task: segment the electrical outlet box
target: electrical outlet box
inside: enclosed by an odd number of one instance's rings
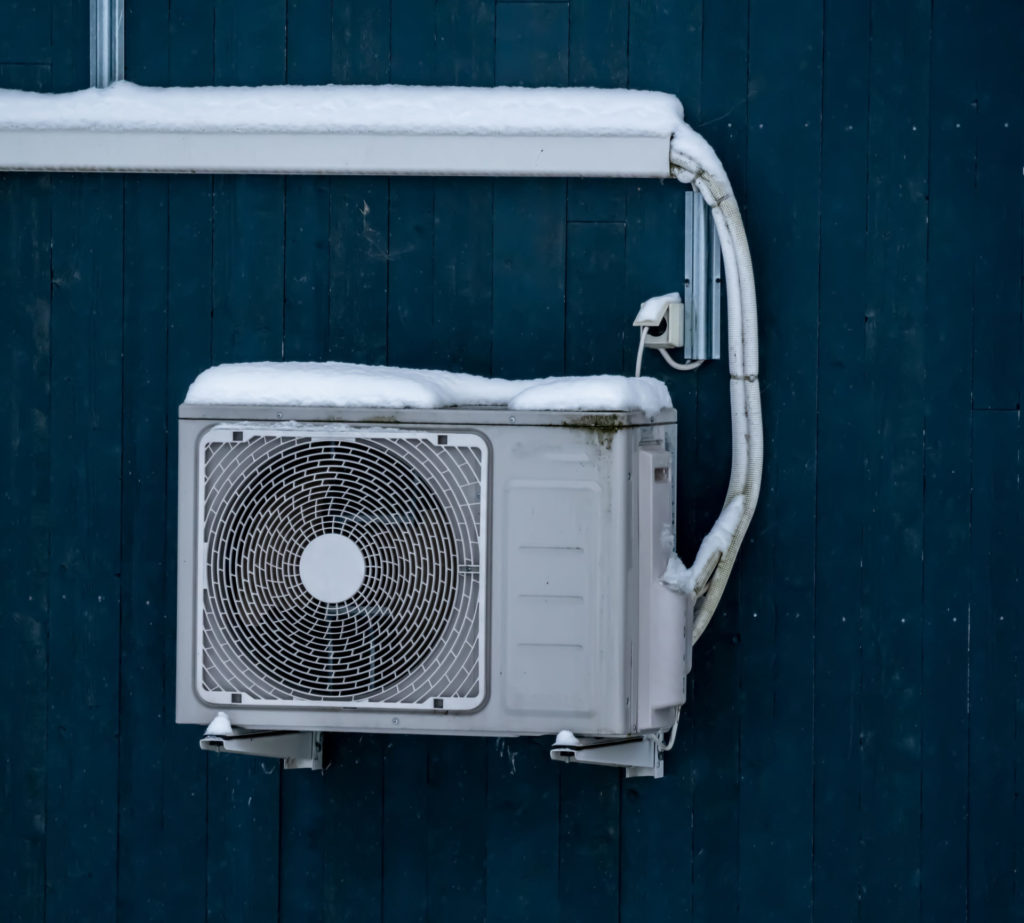
[[[665,305],[665,312],[659,324],[649,328],[645,344],[648,348],[664,348],[668,349],[682,347],[684,343],[684,306],[682,302],[670,302]]]

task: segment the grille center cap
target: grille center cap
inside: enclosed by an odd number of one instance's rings
[[[352,597],[363,584],[366,568],[364,556],[355,542],[340,534],[323,534],[312,540],[301,554],[299,566],[300,578],[308,592],[319,601],[330,604],[342,602]]]

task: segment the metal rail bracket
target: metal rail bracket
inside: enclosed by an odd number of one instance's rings
[[[624,768],[627,778],[640,777],[663,778],[664,768],[661,735],[645,735],[644,736],[624,739],[580,738],[573,744],[555,744],[550,751],[550,759],[567,763],[583,763]]]
[[[200,748],[209,751],[240,754],[264,758],[282,759],[284,769],[306,769],[323,770],[322,749],[322,732],[243,732],[230,735],[206,735],[200,741]]]

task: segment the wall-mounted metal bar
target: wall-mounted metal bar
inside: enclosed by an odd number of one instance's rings
[[[543,176],[668,177],[669,138],[478,135],[473,136],[369,135],[267,131],[101,131],[93,129],[41,130],[0,130],[0,170],[204,173],[286,173],[467,176]]]
[[[307,173],[391,175],[672,177],[671,147],[674,131],[684,128],[679,101],[665,93],[578,88],[510,88],[325,86],[152,88],[120,83],[103,89],[63,95],[0,90],[0,170],[220,173]],[[94,56],[98,80],[120,74],[120,4],[93,0],[97,26]]]
[[[720,358],[721,327],[721,289],[722,285],[721,250],[710,209],[702,198],[692,190],[686,190],[685,215],[686,238],[684,262],[684,360],[690,361]]]
[[[92,87],[104,87],[124,78],[124,0],[90,0],[90,82]]]

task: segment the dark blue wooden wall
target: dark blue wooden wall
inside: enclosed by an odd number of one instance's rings
[[[633,355],[632,316],[640,299],[680,286],[682,189],[653,182],[2,175],[0,186],[0,918],[13,921],[525,920],[998,921],[1024,917],[1024,610],[1021,603],[1022,69],[1024,5],[1017,0],[574,0],[570,3],[475,0],[127,0],[127,77],[144,84],[372,82],[627,86],[675,92],[726,163],[744,207],[759,282],[767,459],[762,503],[722,609],[696,651],[690,701],[664,781],[623,781],[617,771],[551,764],[546,741],[332,737],[326,774],[282,773],[274,763],[201,754],[197,728],[174,726],[175,408],[198,370],[224,360],[330,358],[468,370],[505,376],[628,371]],[[646,369],[667,379],[680,411],[683,453],[681,549],[691,555],[723,496],[728,452],[726,368],[721,364],[681,377],[648,358]],[[0,84],[62,92],[86,84],[88,7],[84,0],[3,0],[0,7]]]

